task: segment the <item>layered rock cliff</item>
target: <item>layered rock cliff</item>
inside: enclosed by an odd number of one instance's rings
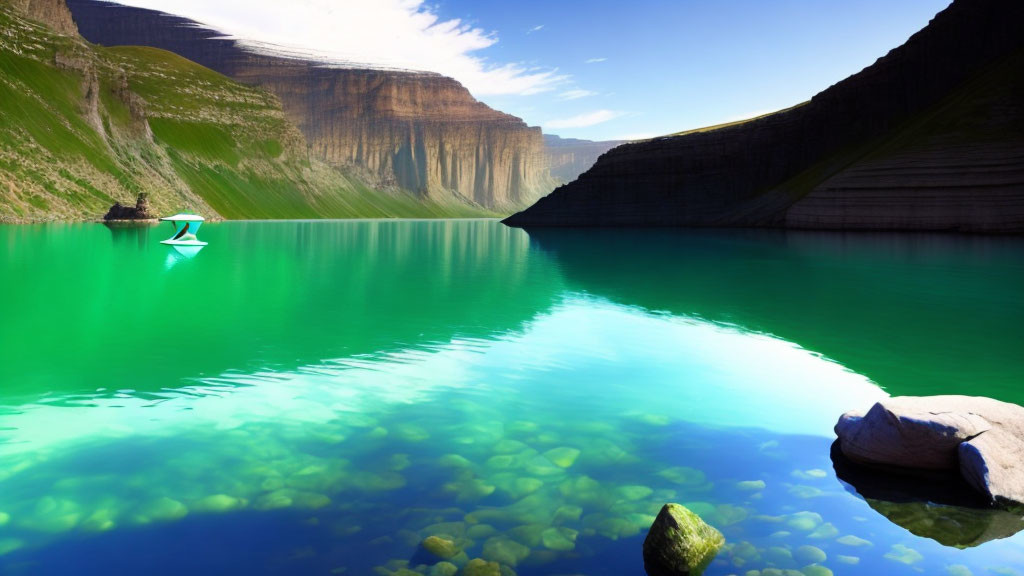
[[[99,219],[115,202],[127,206],[146,193],[154,214],[189,210],[214,218],[270,218],[463,216],[488,214],[467,204],[444,205],[400,192],[386,193],[371,189],[356,176],[328,166],[309,154],[308,145],[298,128],[287,120],[278,99],[265,90],[237,82],[166,51],[142,47],[103,48],[87,43],[70,29],[59,8],[61,1],[31,4],[0,1],[0,222]]]
[[[809,228],[955,230],[982,232],[1024,232],[1024,4],[1013,0],[957,0],[910,39],[871,66],[824,91],[805,104],[741,124],[622,145],[603,155],[592,169],[505,222],[520,226],[782,226]]]
[[[610,141],[597,141],[569,138],[562,138],[556,135],[544,134],[545,151],[548,167],[553,178],[560,183],[566,183],[571,182],[594,165],[602,154],[615,147],[626,142],[622,140]]]
[[[223,38],[217,32],[196,26],[192,21],[152,11],[126,7],[95,0],[69,0],[69,5],[84,38],[103,45],[144,45],[169,50],[240,81],[265,87],[279,97],[289,119],[299,126],[315,154],[332,165],[356,170],[380,187],[396,186],[439,201],[462,200],[497,211],[510,211],[525,206],[553,187],[547,172],[541,130],[478,102],[456,80],[430,73],[333,67],[320,62],[280,56]]]

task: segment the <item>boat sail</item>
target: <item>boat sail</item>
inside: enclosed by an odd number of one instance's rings
[[[186,246],[197,247],[206,246],[208,242],[204,242],[197,239],[196,233],[204,220],[203,216],[181,213],[173,216],[161,218],[160,220],[170,222],[175,226],[175,233],[171,238],[161,241],[161,244],[176,246]]]

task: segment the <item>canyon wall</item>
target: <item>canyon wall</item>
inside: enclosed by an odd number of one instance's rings
[[[594,165],[603,153],[627,141],[623,140],[613,141],[594,141],[570,138],[562,138],[556,135],[544,134],[544,140],[547,163],[552,178],[562,184],[571,182]]]
[[[740,124],[621,145],[603,155],[592,169],[505,222],[516,226],[783,226],[812,228],[953,230],[980,232],[1024,232],[1024,3],[1013,0],[957,0],[901,46],[862,71],[821,92],[805,104]]]
[[[315,153],[330,164],[351,170],[381,188],[398,187],[437,201],[469,202],[496,211],[511,211],[527,205],[553,186],[547,171],[541,130],[478,102],[456,80],[432,73],[333,67],[311,60],[288,57],[245,46],[188,20],[156,12],[91,0],[68,0],[69,5],[83,37],[101,45],[142,45],[165,49],[243,82],[263,86],[278,96],[289,119],[299,126]]]

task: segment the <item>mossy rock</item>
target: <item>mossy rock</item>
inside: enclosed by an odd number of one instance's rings
[[[467,563],[463,570],[463,576],[502,576],[501,572],[501,568],[499,564],[495,562],[488,562],[480,558],[474,558]]]
[[[663,506],[649,531],[643,547],[645,569],[650,576],[688,576],[701,574],[714,558],[725,542],[725,538],[719,531],[707,524],[698,516],[683,506],[671,503]]]
[[[423,549],[439,559],[445,560],[449,560],[457,556],[462,551],[453,540],[446,539],[438,536],[428,536],[420,544]]]

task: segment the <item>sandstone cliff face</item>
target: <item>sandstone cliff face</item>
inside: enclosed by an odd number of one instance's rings
[[[521,226],[788,226],[818,228],[923,229],[995,232],[1024,230],[1024,174],[1019,160],[1024,149],[1024,104],[1020,84],[1024,69],[1019,53],[1024,47],[1024,4],[1010,0],[957,0],[904,44],[859,73],[818,94],[808,103],[740,125],[622,145],[605,154],[590,171],[505,222]]]
[[[525,206],[552,187],[544,158],[543,138],[540,129],[529,127],[518,118],[493,110],[472,98],[468,91],[453,79],[430,73],[329,67],[317,62],[260,53],[229,40],[219,39],[214,31],[198,28],[191,21],[159,13],[90,0],[69,0],[69,5],[84,38],[103,45],[146,45],[169,50],[240,81],[265,87],[280,98],[287,117],[301,129],[314,152],[333,166],[351,168],[381,187],[396,186],[439,201],[468,201],[496,211],[508,211]]]
[[[4,0],[10,2],[16,13],[44,24],[56,32],[67,35],[77,35],[78,31],[69,9],[63,0]]]
[[[560,137],[555,135],[545,134],[544,139],[546,157],[551,176],[560,183],[566,183],[571,182],[594,165],[602,154],[627,141],[594,141]]]

